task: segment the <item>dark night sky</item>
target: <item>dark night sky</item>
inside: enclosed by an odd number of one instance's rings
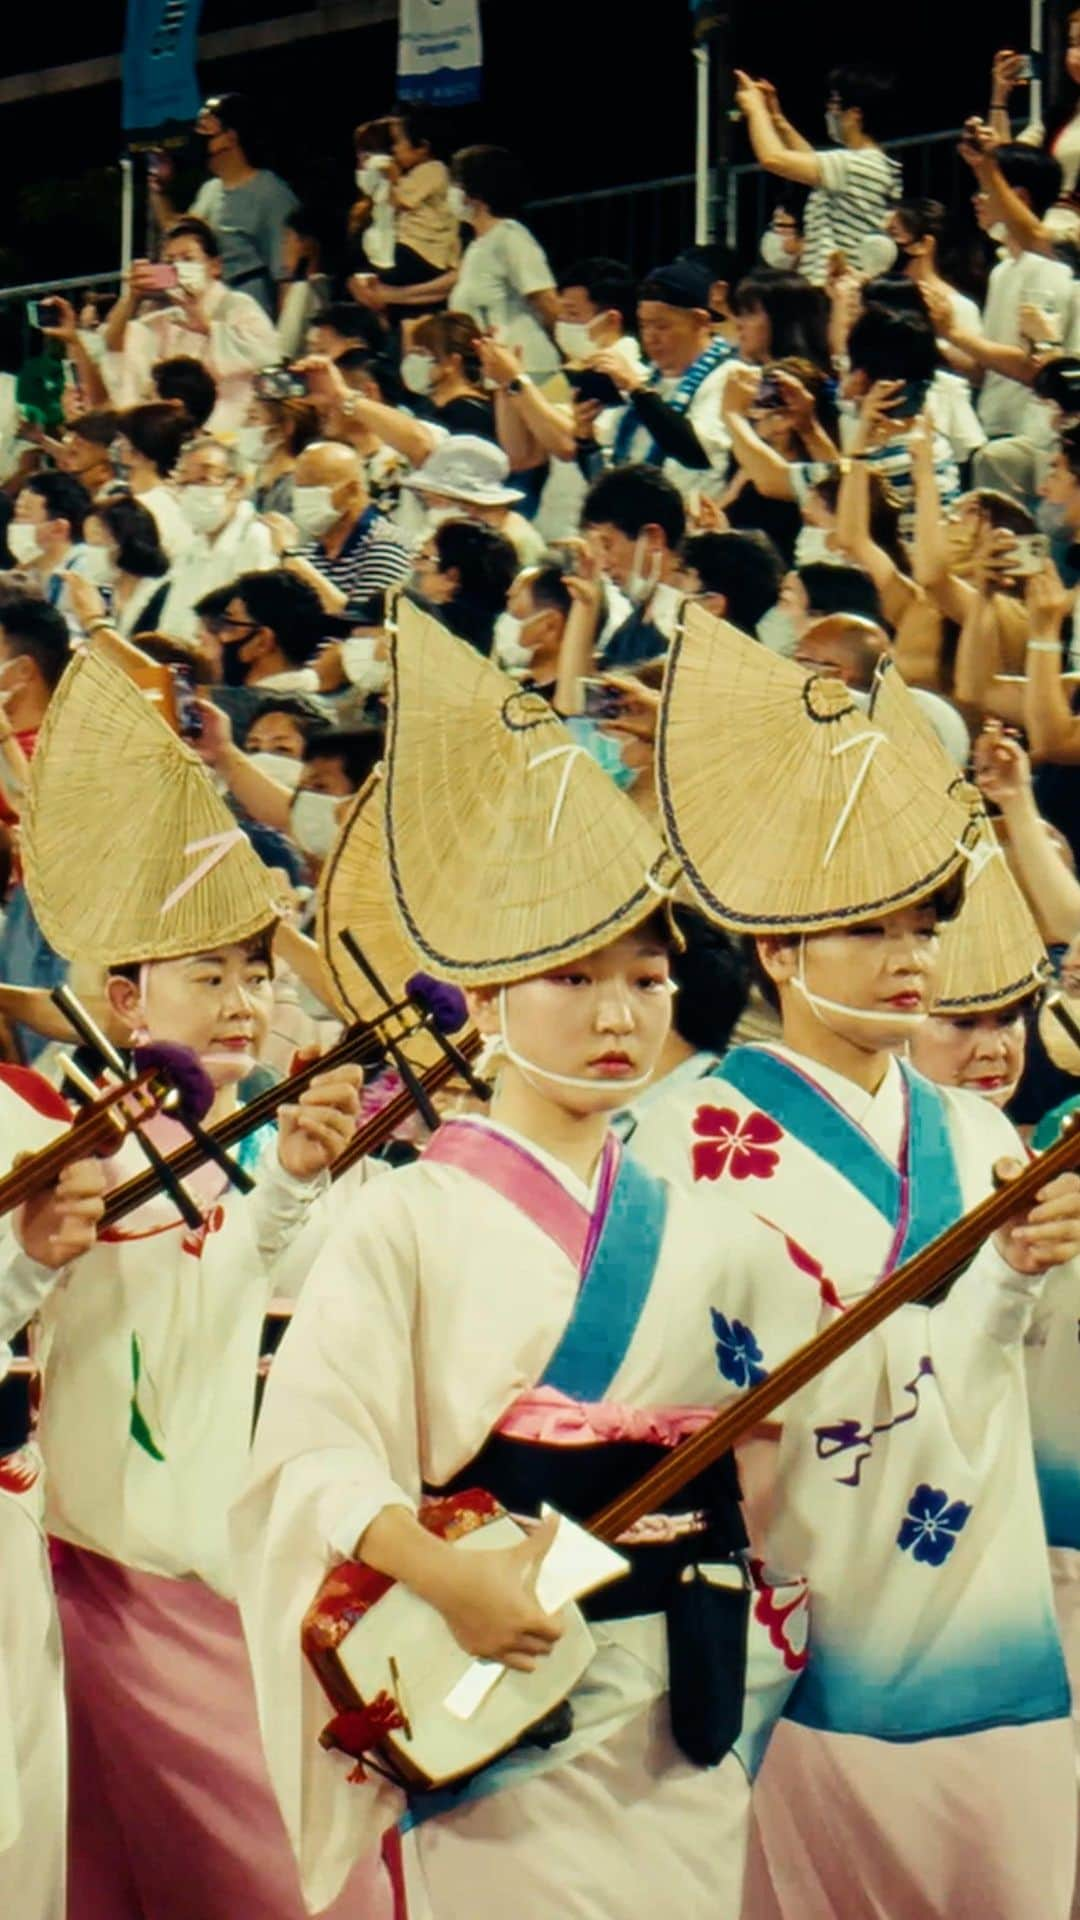
[[[680,0],[658,0],[636,11],[606,0],[494,0],[484,7],[487,95],[482,106],[460,113],[460,140],[484,138],[514,146],[526,156],[535,194],[568,193],[690,170],[693,163],[693,80],[689,49],[689,10]],[[814,139],[823,139],[824,73],[841,59],[870,58],[897,72],[898,133],[951,126],[985,105],[989,59],[996,44],[1026,44],[1027,5],[1020,0],[911,0],[902,8],[816,4],[800,0],[740,0],[734,5],[736,62],[776,80],[792,118]],[[119,89],[110,88],[6,108],[0,123],[0,156],[7,188],[0,234],[0,279],[100,268],[115,257],[116,156],[119,150]],[[276,128],[276,165],[305,193],[316,191],[347,199],[351,178],[350,127],[383,107],[393,98],[395,31],[389,24],[204,67],[208,92],[237,86],[264,99]],[[13,73],[117,50],[122,36],[122,0],[100,0],[95,7],[68,11],[61,34],[53,9],[7,18],[0,42],[0,72]],[[204,32],[297,10],[304,0],[205,0]],[[565,222],[543,235],[555,249],[577,246]],[[935,187],[960,191],[964,177],[950,166]],[[746,158],[744,134],[736,129],[736,158]],[[639,231],[633,250],[650,249]]]

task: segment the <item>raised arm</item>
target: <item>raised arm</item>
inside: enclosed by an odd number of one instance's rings
[[[999,806],[1008,836],[1007,849],[1011,868],[1028,901],[1045,941],[1052,944],[1068,944],[1080,928],[1080,884],[1063,863],[1036,808],[1030,777],[1030,763],[1019,742],[1004,735],[999,724],[991,722],[975,743],[975,776],[984,797]]]
[[[1049,564],[1029,581],[1026,594],[1031,624],[1027,647],[1024,716],[1033,761],[1072,765],[1080,763],[1080,716],[1073,715],[1062,671],[1062,631],[1073,597],[1064,587],[1053,563]]]
[[[755,158],[765,170],[779,177],[810,187],[820,186],[821,175],[820,156],[808,145],[797,148],[790,147],[778,128],[770,111],[767,95],[760,85],[744,72],[736,70],[736,104],[743,113]]]

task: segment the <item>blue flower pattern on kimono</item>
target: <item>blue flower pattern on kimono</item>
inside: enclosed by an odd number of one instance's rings
[[[908,1509],[897,1536],[897,1544],[902,1551],[912,1550],[914,1559],[935,1566],[941,1566],[952,1552],[958,1535],[967,1523],[972,1511],[970,1504],[958,1500],[950,1504],[947,1492],[922,1483],[915,1490],[909,1502]]]
[[[762,1350],[751,1329],[738,1319],[729,1320],[715,1309],[710,1311],[716,1342],[717,1364],[722,1375],[736,1386],[743,1387],[756,1385],[767,1377],[767,1369],[762,1365],[763,1355]]]

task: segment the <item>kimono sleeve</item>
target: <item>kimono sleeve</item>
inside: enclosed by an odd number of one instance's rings
[[[357,1186],[313,1271],[271,1370],[254,1440],[248,1485],[231,1516],[233,1570],[254,1676],[263,1746],[311,1910],[319,1911],[336,1897],[353,1866],[401,1814],[401,1795],[372,1774],[364,1785],[350,1782],[348,1759],[322,1750],[317,1739],[332,1710],[301,1652],[301,1621],[326,1572],[342,1555],[332,1544],[346,1528],[356,1534],[386,1505],[414,1506],[420,1492],[418,1397],[413,1332],[418,1309],[418,1246],[400,1176]]]
[[[210,341],[205,363],[208,371],[217,379],[243,372],[258,370],[277,363],[280,357],[275,326],[257,301],[241,292],[231,291],[225,295],[210,321]]]

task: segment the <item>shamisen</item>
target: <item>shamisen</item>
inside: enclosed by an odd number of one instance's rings
[[[385,891],[422,966],[467,988],[473,1019],[494,1045],[500,1068],[490,1116],[447,1120],[418,1163],[342,1196],[338,1227],[313,1271],[267,1387],[247,1493],[234,1514],[233,1539],[267,1752],[312,1910],[327,1906],[383,1829],[403,1821],[409,1893],[438,1920],[473,1920],[476,1911],[631,1920],[676,1887],[684,1920],[739,1913],[751,1776],[805,1656],[805,1587],[750,1562],[731,1460],[720,1462],[610,1550],[540,1513],[588,1517],[816,1327],[821,1294],[771,1229],[728,1207],[723,1223],[623,1154],[607,1119],[654,1071],[671,1019],[667,895],[677,871],[656,835],[548,709],[427,617],[404,609],[392,647],[382,830]]]
[[[1019,1346],[1044,1274],[1080,1250],[1079,1183],[1069,1175],[987,1246],[935,1310],[908,1306],[789,1408],[773,1469],[769,1555],[808,1571],[814,1623],[808,1666],[791,1698],[754,1800],[763,1848],[746,1903],[756,1916],[825,1920],[863,1904],[891,1912],[900,1887],[905,1920],[952,1920],[959,1885],[971,1910],[1009,1917],[1068,1912],[1075,1812],[1067,1676],[1055,1633]],[[652,1170],[771,1222],[800,1270],[822,1276],[839,1311],[989,1193],[999,1166],[1020,1163],[1024,1149],[1003,1113],[968,1090],[933,1085],[905,1059],[941,998],[936,977],[966,882],[972,887],[971,926],[982,922],[979,834],[956,776],[891,663],[881,671],[865,710],[840,686],[779,659],[692,607],[670,655],[656,750],[663,823],[702,909],[752,940],[755,963],[781,1014],[781,1043],[733,1049],[711,1076],[649,1104],[633,1146]],[[976,974],[990,957],[964,954]]]

